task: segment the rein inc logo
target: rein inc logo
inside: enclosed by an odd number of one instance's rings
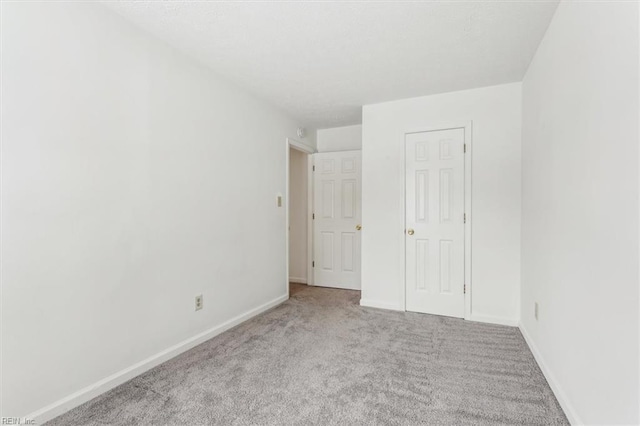
[[[35,425],[36,421],[34,419],[17,417],[1,417],[0,420],[0,425]]]

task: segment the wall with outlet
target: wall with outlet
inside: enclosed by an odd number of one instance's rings
[[[567,415],[573,424],[638,424],[639,378],[638,327],[638,135],[638,2],[561,2],[523,82],[522,287],[521,328]]]
[[[2,341],[2,416],[40,415],[41,420],[86,399],[142,370],[287,297],[285,258],[285,209],[276,207],[273,194],[285,192],[285,142],[302,124],[219,78],[208,69],[138,29],[98,3],[15,2],[2,5]],[[203,295],[203,308],[195,313],[194,297]],[[314,130],[302,141],[314,145]]]

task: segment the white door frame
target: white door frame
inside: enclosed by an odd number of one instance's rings
[[[290,213],[289,209],[290,189],[290,148],[294,149],[307,154],[307,219],[307,285],[313,285],[313,271],[312,267],[313,255],[313,223],[312,219],[313,205],[313,159],[312,154],[317,152],[314,148],[292,138],[286,138],[285,144],[286,172],[285,212],[286,221],[285,226],[286,254],[286,293],[288,298],[289,292],[289,262],[290,248],[289,239]]]
[[[464,129],[465,158],[464,159],[464,201],[465,199],[464,212],[466,219],[464,226],[464,278],[466,287],[466,291],[464,295],[465,305],[464,320],[471,320],[472,280],[472,266],[471,259],[472,253],[471,246],[472,210],[471,206],[472,196],[472,121],[448,123],[436,126],[429,125],[410,129],[403,132],[401,136],[401,145],[402,153],[401,157],[402,183],[402,220],[400,228],[403,238],[401,283],[403,283],[402,288],[402,309],[406,311],[406,219],[406,151],[405,146],[406,142],[405,137],[408,134],[434,131],[458,129]]]

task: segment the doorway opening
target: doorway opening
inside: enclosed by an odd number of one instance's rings
[[[361,150],[316,153],[314,149],[289,137],[286,141],[286,255],[287,291],[289,296],[310,286],[324,287],[360,291],[361,249],[361,154]]]
[[[296,292],[301,290],[307,285],[313,285],[313,255],[312,251],[313,233],[312,214],[313,190],[312,185],[313,149],[293,139],[287,139],[286,148],[287,192],[286,196],[287,238],[287,291],[290,296]]]

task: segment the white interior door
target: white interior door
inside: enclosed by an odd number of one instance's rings
[[[455,317],[464,317],[464,136],[464,128],[405,134],[406,162],[406,234],[406,310]]]
[[[314,156],[314,285],[350,289],[360,289],[360,262],[361,258],[360,239],[361,204],[361,151],[345,151],[343,152],[319,153]]]

